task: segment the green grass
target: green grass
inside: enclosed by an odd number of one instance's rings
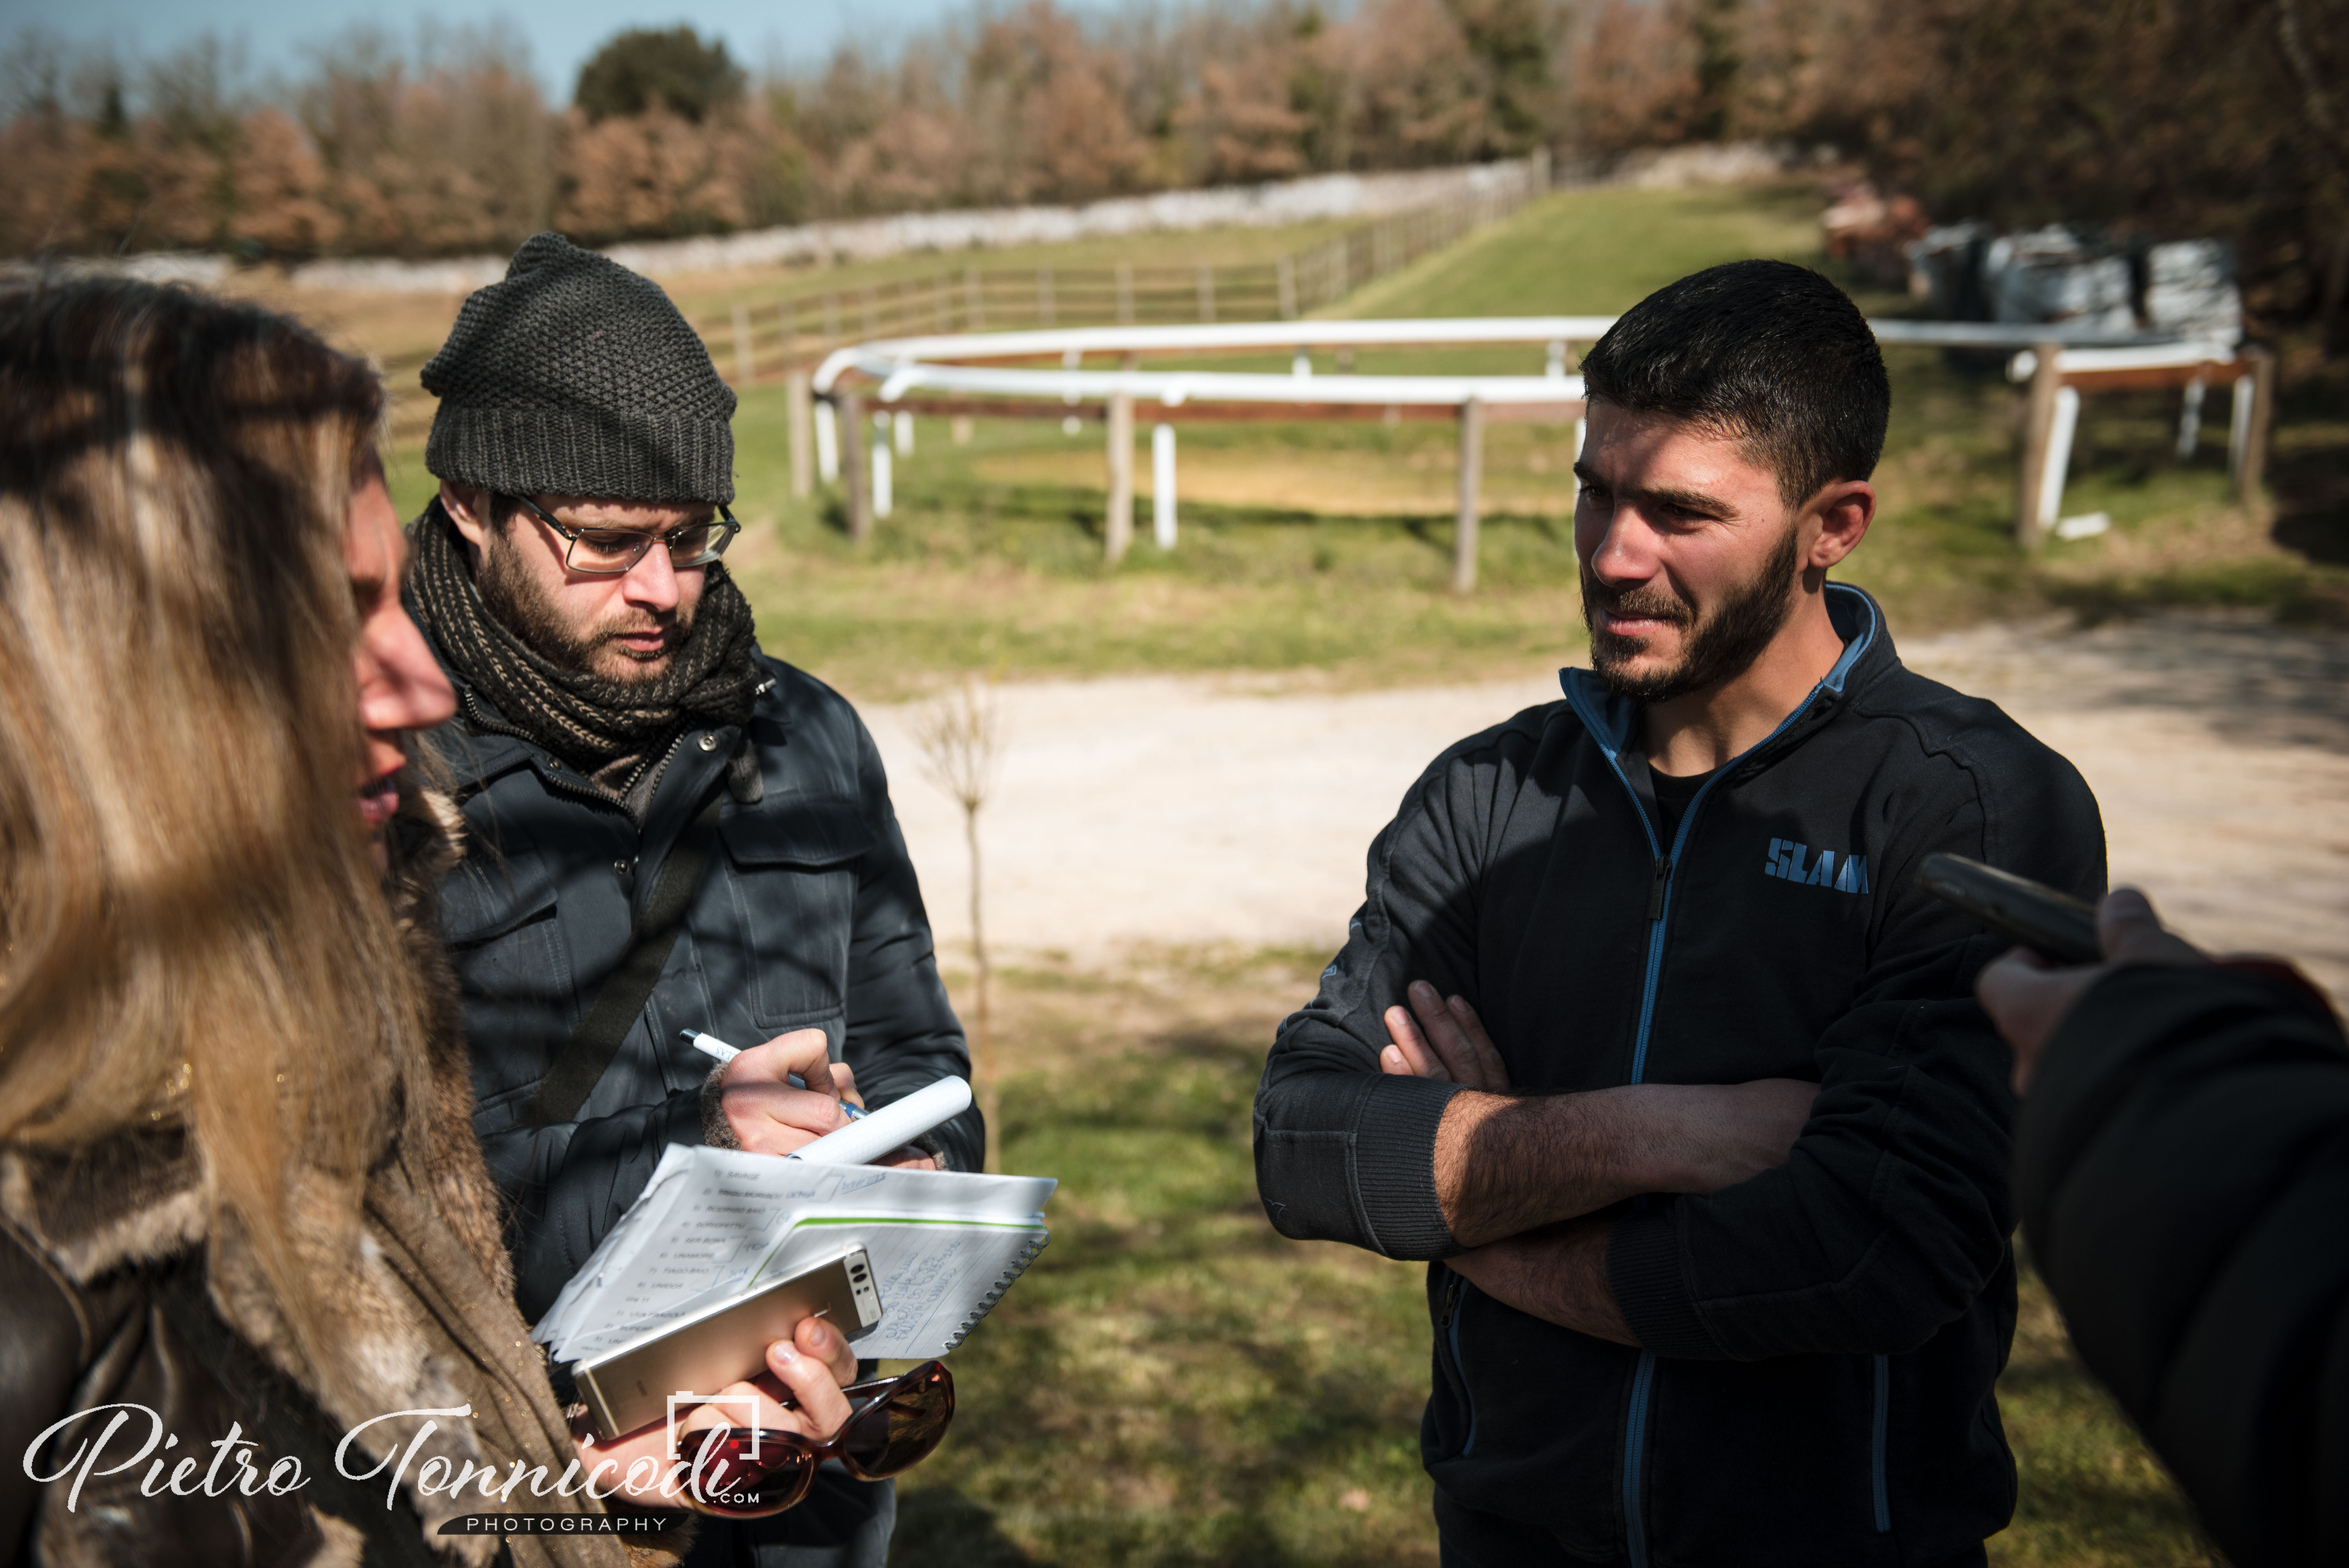
[[[1433,1563],[1431,1485],[1418,1465],[1417,1426],[1431,1377],[1422,1266],[1278,1237],[1265,1220],[1252,1185],[1248,1111],[1264,1050],[1278,1018],[1313,988],[1319,954],[1153,954],[1108,975],[1047,965],[999,977],[997,1015],[1008,1058],[1001,1168],[1057,1176],[1052,1246],[953,1358],[960,1398],[955,1430],[941,1451],[903,1480],[895,1563],[971,1566]],[[2174,1487],[2072,1356],[2043,1288],[2026,1274],[2022,1320],[2000,1401],[2022,1475],[2016,1522],[1991,1543],[2000,1568],[2172,1568],[2215,1563]]]
[[[1366,317],[1619,314],[1665,284],[1705,267],[1746,257],[1770,257],[1815,264],[1820,253],[1819,201],[1809,185],[1677,191],[1605,189],[1559,193],[1530,205],[1509,222],[1488,229],[1359,292],[1330,315]]]
[[[737,418],[739,515],[751,525],[734,559],[770,648],[864,696],[924,689],[942,672],[988,667],[1014,676],[1225,670],[1282,672],[1346,684],[1388,684],[1515,671],[1574,655],[1581,642],[1571,531],[1571,428],[1495,425],[1488,437],[1480,588],[1465,600],[1449,593],[1454,437],[1448,423],[1184,426],[1182,542],[1169,553],[1149,542],[1147,502],[1137,507],[1140,539],[1120,569],[1101,558],[1105,469],[1097,424],[1067,437],[1052,422],[982,422],[968,448],[948,443],[945,420],[923,420],[917,453],[897,465],[897,510],[861,551],[845,542],[837,496],[791,500],[781,389],[750,389]],[[2108,511],[2113,532],[2026,557],[2013,545],[2014,392],[2000,376],[1954,367],[1933,351],[1893,350],[1894,419],[1879,475],[1879,521],[1844,574],[1883,596],[1904,634],[2066,608],[2090,617],[2175,604],[2248,605],[2320,615],[2349,609],[2349,551],[2277,549],[2265,519],[2234,508],[2225,476],[2223,398],[2191,466],[2168,454],[2175,399],[2162,393],[2092,397],[2065,511]],[[1749,254],[1818,262],[1815,192],[1793,187],[1673,191],[1599,190],[1559,194],[1359,293],[1343,308],[1355,315],[1616,312],[1686,271]],[[2349,438],[2335,412],[2288,399],[2277,449],[2315,473]],[[1357,369],[1535,370],[1537,349],[1363,354]],[[1154,240],[1122,252],[1138,260],[1273,244],[1279,232]],[[419,425],[394,459],[395,492],[404,506],[422,504]],[[1020,253],[1021,263],[1113,254],[1094,242]],[[2294,522],[2307,537],[2349,535],[2322,518]],[[1898,297],[1861,294],[1871,312],[1905,309]]]

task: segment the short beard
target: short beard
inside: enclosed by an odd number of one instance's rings
[[[520,563],[518,552],[502,529],[482,552],[476,585],[486,611],[538,655],[562,668],[625,685],[647,684],[665,676],[692,632],[692,618],[680,608],[668,624],[676,634],[658,660],[646,661],[625,653],[617,673],[608,674],[597,668],[598,655],[618,636],[658,628],[660,624],[643,612],[629,612],[626,618],[580,631],[568,623],[553,599]]]
[[[1743,674],[1761,655],[1786,623],[1794,605],[1792,584],[1797,559],[1797,530],[1791,525],[1754,576],[1733,590],[1711,612],[1687,603],[1665,588],[1613,591],[1593,579],[1586,565],[1581,573],[1584,619],[1590,634],[1593,668],[1614,694],[1642,703],[1659,703],[1723,685]],[[1684,628],[1684,652],[1678,665],[1649,674],[1633,676],[1624,666],[1645,647],[1645,638],[1611,635],[1599,630],[1594,610],[1601,608],[1659,619]]]

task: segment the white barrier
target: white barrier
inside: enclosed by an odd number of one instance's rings
[[[906,336],[850,345],[826,356],[810,384],[826,408],[846,377],[874,384],[870,399],[885,407],[926,394],[948,400],[931,411],[1020,413],[1095,405],[1106,410],[1112,428],[1109,552],[1121,556],[1130,522],[1132,451],[1117,449],[1139,401],[1211,417],[1248,418],[1242,408],[1298,408],[1299,418],[1358,417],[1340,410],[1453,409],[1462,425],[1456,584],[1473,585],[1482,427],[1496,411],[1515,410],[1516,418],[1573,419],[1578,456],[1587,433],[1584,378],[1566,372],[1568,344],[1601,338],[1616,320],[1604,315],[1289,321],[1047,329]],[[2122,335],[2052,324],[1875,321],[1870,327],[1884,344],[1980,348],[2032,346],[2010,366],[2016,379],[2031,379],[2038,349],[2055,345],[2058,372],[2140,372],[2240,363],[2232,346],[2158,334]],[[1541,346],[1541,374],[1516,376],[1315,374],[1313,350],[1358,348]],[[2078,391],[2064,387],[2048,400],[2052,425],[2041,466],[2026,482],[2025,522],[2054,522],[2080,408]],[[1290,353],[1288,373],[1139,368],[1143,355]],[[1155,538],[1168,549],[1174,542],[1174,434],[1164,418],[1153,432]],[[2238,382],[2232,448],[2239,471],[2254,440],[2249,376]],[[1119,356],[1118,369],[1083,369],[1086,355]],[[1057,369],[1017,363],[1059,359]]]

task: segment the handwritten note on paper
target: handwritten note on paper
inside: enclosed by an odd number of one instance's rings
[[[870,1253],[883,1297],[884,1323],[856,1346],[865,1357],[939,1355],[1043,1243],[1042,1208],[1056,1184],[1051,1179],[892,1170],[869,1166],[812,1166],[740,1151],[670,1146],[644,1192],[564,1291],[533,1334],[562,1361],[600,1354],[658,1326],[861,1244]]]

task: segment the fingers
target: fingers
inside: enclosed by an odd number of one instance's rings
[[[1473,1008],[1463,997],[1443,998],[1430,983],[1418,980],[1408,988],[1410,1008],[1452,1081],[1495,1093],[1508,1088],[1508,1076],[1498,1054]]]
[[[793,1344],[804,1356],[812,1357],[824,1365],[838,1384],[845,1386],[856,1380],[858,1358],[843,1335],[823,1318],[812,1316],[802,1321],[794,1330]]]
[[[821,1027],[792,1031],[741,1052],[727,1064],[721,1080],[727,1087],[759,1082],[787,1083],[789,1075],[797,1075],[811,1091],[838,1099],[838,1089],[830,1068],[828,1035]]]
[[[830,1061],[828,1036],[822,1028],[794,1030],[744,1051],[729,1062],[721,1073],[721,1107],[740,1148],[754,1152],[784,1155],[845,1124],[840,1077]],[[789,1078],[797,1075],[807,1088],[791,1088]]]
[[[836,1090],[841,1099],[861,1109],[866,1109],[856,1085],[854,1069],[844,1062],[831,1064],[830,1068]]]
[[[1509,1087],[1509,1077],[1506,1064],[1475,1010],[1463,996],[1454,995],[1447,999],[1447,1006],[1475,1053],[1483,1070],[1486,1089],[1498,1090]]]
[[[778,1340],[768,1346],[767,1363],[771,1375],[783,1386],[798,1407],[795,1410],[777,1413],[789,1417],[788,1428],[818,1439],[829,1438],[847,1419],[851,1409],[842,1391],[843,1385],[854,1379],[854,1357],[847,1356],[845,1374],[836,1373],[833,1362],[802,1348],[793,1340]],[[829,1336],[842,1353],[847,1350],[835,1331]],[[804,1335],[808,1326],[802,1323],[796,1335]]]
[[[1450,1076],[1427,1045],[1409,1010],[1400,1006],[1388,1007],[1382,1016],[1390,1035],[1390,1045],[1381,1051],[1381,1065],[1383,1073],[1448,1079]]]
[[[1994,1026],[2014,1050],[2016,1061],[2012,1081],[2018,1097],[2026,1092],[2044,1044],[2082,994],[2108,970],[2106,965],[2055,969],[2037,954],[2016,948],[1985,967],[1976,978],[1975,993]]]
[[[828,1094],[792,1088],[780,1083],[757,1081],[723,1087],[720,1106],[739,1146],[749,1152],[786,1155],[847,1123],[841,1101]]]
[[[2011,949],[1983,968],[1975,978],[1975,994],[1993,1024],[2012,1045],[2014,1041],[2013,1024],[2019,1022],[2034,986],[2054,966],[2034,950],[2018,946]]]
[[[2164,928],[2150,902],[2137,889],[2123,886],[2109,892],[2098,906],[2097,920],[2100,944],[2107,959],[2135,963],[2195,964],[2206,961],[2203,954]]]

